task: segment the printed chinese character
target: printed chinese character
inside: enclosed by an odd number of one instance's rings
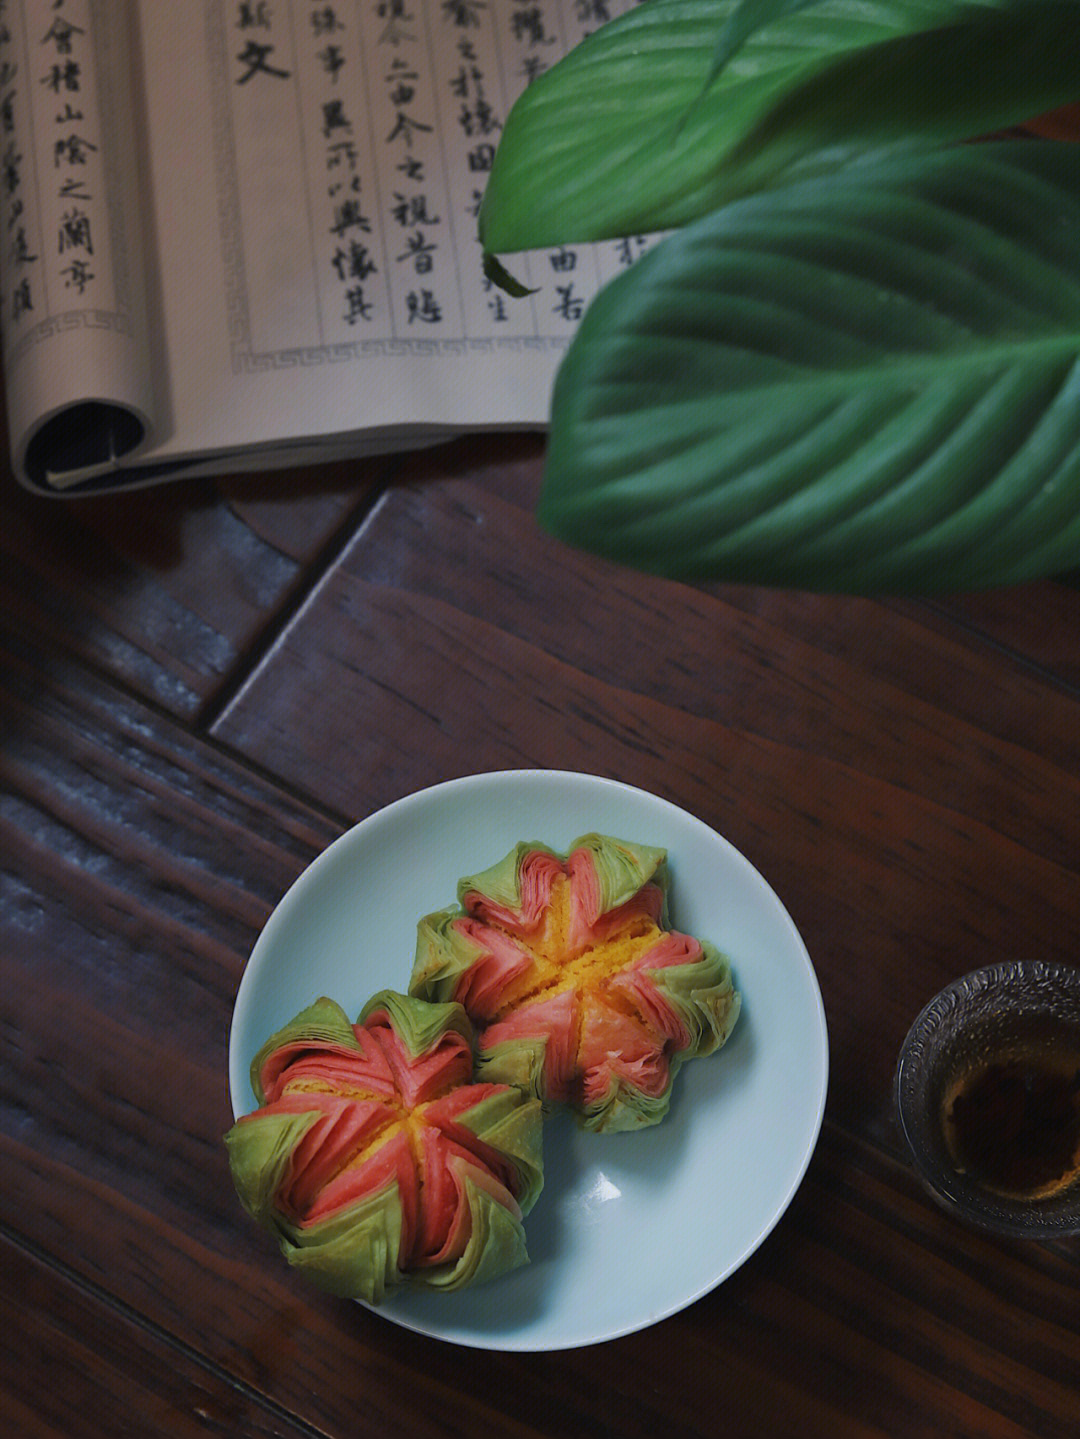
[[[344,29],[344,27],[338,18],[335,7],[331,5],[324,5],[313,10],[310,16],[312,29],[316,37],[322,37]]]
[[[19,225],[13,236],[10,252],[12,263],[16,265],[33,264],[38,257],[30,252],[24,226]]]
[[[81,28],[62,18],[57,18],[52,23],[40,42],[45,44],[52,40],[57,55],[63,56],[72,54],[73,46],[73,35],[81,35],[85,33]]]
[[[486,0],[443,0],[442,8],[445,18],[453,25],[460,28],[477,27],[481,25],[483,11],[487,9]]]
[[[391,212],[397,223],[403,228],[413,225],[437,225],[441,223],[439,216],[429,216],[427,208],[427,196],[423,194],[405,196],[396,191],[394,197],[396,203]]]
[[[411,290],[406,297],[407,313],[407,323],[412,324],[415,319],[423,323],[434,324],[440,323],[442,319],[442,312],[432,292],[426,289],[421,289],[419,293]]]
[[[576,15],[581,24],[594,23],[598,25],[606,23],[612,18],[610,9],[609,0],[575,0]]]
[[[553,309],[553,313],[568,321],[576,321],[580,320],[584,311],[584,299],[574,294],[572,283],[566,286],[556,286],[556,292],[559,298]]]
[[[377,266],[367,246],[353,238],[346,249],[339,245],[335,251],[331,261],[340,281],[344,282],[351,279],[364,280],[377,271]]]
[[[408,27],[415,24],[414,16],[406,11],[406,0],[382,0],[376,7],[376,14],[387,22],[379,37],[379,44],[396,45],[415,42],[417,36]]]
[[[0,167],[0,181],[5,192],[10,195],[17,191],[21,183],[21,169],[23,157],[21,153],[16,150],[13,143],[9,143],[4,152]]]
[[[472,106],[463,105],[459,113],[459,125],[467,136],[479,135],[486,136],[501,128],[501,123],[496,117],[489,103],[479,95]]]
[[[58,63],[53,64],[45,75],[41,77],[40,83],[58,94],[62,90],[77,93],[80,89],[80,67],[77,61],[69,59],[62,64]]]
[[[335,207],[333,223],[330,228],[330,233],[340,237],[350,230],[359,230],[363,233],[370,233],[371,229],[370,219],[362,212],[359,199],[350,196]]]
[[[339,73],[346,63],[345,58],[339,45],[331,44],[320,51],[318,57],[324,71],[330,78],[332,83],[336,83]]]
[[[73,260],[70,265],[60,272],[66,276],[65,287],[76,289],[81,296],[94,277],[90,271],[86,262],[82,260]]]
[[[531,85],[548,67],[541,56],[533,54],[527,54],[522,60],[519,72],[526,82],[526,86]]]
[[[237,22],[237,28],[242,29],[254,28],[271,29],[271,18],[270,7],[266,0],[242,0],[238,7]]]
[[[495,155],[495,146],[488,142],[484,142],[470,150],[467,155],[467,164],[471,173],[485,173],[490,171],[493,167]]]
[[[58,239],[58,252],[63,253],[67,250],[76,248],[85,250],[89,254],[93,253],[89,215],[75,206],[61,217]]]
[[[54,145],[54,167],[59,168],[61,164],[76,165],[85,165],[87,161],[87,152],[93,152],[97,150],[98,146],[75,133],[56,141]]]
[[[345,112],[343,99],[333,99],[323,103],[322,108],[323,121],[322,128],[322,136],[327,139],[337,129],[351,130],[352,126]]]
[[[236,82],[238,85],[248,83],[256,74],[264,74],[280,79],[288,79],[290,72],[270,64],[269,58],[275,48],[274,44],[261,44],[253,40],[249,40],[243,51],[237,57],[238,62],[247,67]]]
[[[420,274],[430,273],[433,267],[433,258],[437,248],[436,244],[426,237],[421,230],[406,238],[406,251],[396,257],[398,264],[411,259],[415,273]]]
[[[90,202],[93,197],[86,189],[86,181],[83,177],[68,176],[63,179],[58,191],[58,196],[63,199],[70,199]]]
[[[16,286],[12,295],[12,318],[17,321],[24,313],[33,309],[32,296],[29,279],[24,277]]]
[[[547,34],[543,9],[538,5],[533,5],[525,9],[515,11],[511,18],[511,30],[516,41],[526,41],[531,46],[550,45],[554,43],[554,37]]]
[[[647,246],[647,240],[645,236],[624,237],[615,243],[615,255],[617,262],[622,266],[629,266],[642,254]]]
[[[345,293],[346,309],[343,317],[346,323],[352,325],[358,320],[370,320],[372,312],[372,303],[365,298],[362,286],[352,286]]]
[[[411,147],[417,133],[432,132],[432,125],[417,120],[401,111],[397,111],[394,127],[386,137],[388,143],[400,138],[404,139],[406,146]]]

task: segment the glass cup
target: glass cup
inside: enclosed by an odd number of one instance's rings
[[[927,1188],[946,1209],[974,1226],[999,1233],[1030,1237],[1051,1237],[1080,1233],[1080,969],[1033,960],[992,965],[961,977],[933,998],[913,1023],[900,1053],[895,1082],[896,1110],[916,1168]]]

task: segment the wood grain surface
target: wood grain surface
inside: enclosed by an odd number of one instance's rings
[[[1080,1240],[1020,1244],[968,1231],[937,1208],[913,1175],[893,1120],[891,1086],[898,1048],[916,1012],[948,979],[995,958],[1027,956],[1080,964],[1080,590],[1073,579],[969,597],[854,599],[739,587],[692,589],[605,564],[544,537],[532,520],[544,453],[538,437],[472,439],[411,456],[284,475],[176,485],[117,499],[42,501],[0,482],[0,1296],[0,1432],[17,1436],[375,1436],[644,1439],[644,1435],[1073,1438],[1080,1424]],[[548,766],[597,772],[659,792],[720,830],[767,877],[800,928],[817,971],[830,1027],[830,1092],[821,1140],[791,1207],[757,1252],[715,1291],[651,1329],[585,1349],[526,1354],[462,1350],[305,1287],[239,1209],[220,1138],[230,1123],[225,1056],[233,1000],[250,948],[277,901],[310,861],[350,824],[426,784],[481,770]]]

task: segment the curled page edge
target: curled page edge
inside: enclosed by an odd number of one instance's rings
[[[61,293],[53,274],[52,297],[23,334],[13,334],[9,316],[4,337],[4,371],[13,467],[19,483],[37,493],[55,493],[116,471],[120,460],[146,449],[153,439],[157,406],[148,325],[147,277],[143,247],[141,126],[134,66],[138,24],[133,0],[87,0],[79,28],[84,46],[79,111],[84,138],[93,131],[99,147],[102,203],[93,210],[95,269],[107,278],[107,295]],[[20,211],[36,228],[37,252],[44,255],[62,209],[58,196],[46,196],[35,182],[56,139],[41,102],[31,65],[31,35],[46,34],[54,20],[52,0],[21,0],[10,10],[6,55],[24,97],[12,104],[20,142],[38,161],[28,173]]]
[[[19,474],[32,489],[50,492],[66,489],[118,473],[124,460],[134,457],[146,447],[153,428],[152,417],[130,405],[104,399],[87,399],[59,407],[38,419],[22,437],[16,460]]]

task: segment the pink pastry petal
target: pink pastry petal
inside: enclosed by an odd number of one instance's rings
[[[668,1082],[669,1067],[662,1039],[634,1015],[594,994],[590,994],[583,1000],[578,1060],[582,1071],[584,1095],[587,1102],[606,1091],[614,1075],[651,1095],[661,1093]]]
[[[553,1102],[564,1102],[569,1096],[571,1083],[577,1070],[577,1025],[578,999],[574,989],[567,989],[551,997],[524,1004],[484,1030],[481,1043],[484,1053],[508,1041],[545,1038],[544,1082],[546,1097]]]
[[[455,928],[465,935],[481,952],[481,956],[462,974],[454,998],[465,1007],[468,1013],[479,1020],[489,1019],[496,1014],[502,995],[510,983],[529,968],[531,956],[514,938],[469,916],[455,921]]]
[[[293,1080],[298,1076],[324,1083],[330,1087],[355,1086],[357,1075],[363,1073],[366,1083],[376,1092],[392,1093],[392,1075],[379,1048],[364,1029],[356,1025],[354,1032],[361,1048],[360,1053],[338,1044],[309,1039],[300,1039],[280,1046],[268,1055],[260,1071],[260,1078],[267,1101],[271,1102],[280,1095],[286,1079]]]
[[[515,934],[526,934],[535,930],[541,924],[550,901],[551,890],[556,877],[564,872],[564,866],[556,856],[540,850],[531,850],[524,855],[518,867],[519,906],[516,910],[476,891],[470,891],[462,897],[462,908],[469,914],[486,923],[498,925]]]
[[[372,1036],[383,1051],[402,1102],[409,1109],[427,1101],[455,1085],[467,1083],[471,1075],[473,1060],[471,1047],[463,1036],[455,1032],[446,1033],[420,1057],[413,1056],[390,1024],[379,1022],[381,1016],[373,1015],[369,1021]]]

